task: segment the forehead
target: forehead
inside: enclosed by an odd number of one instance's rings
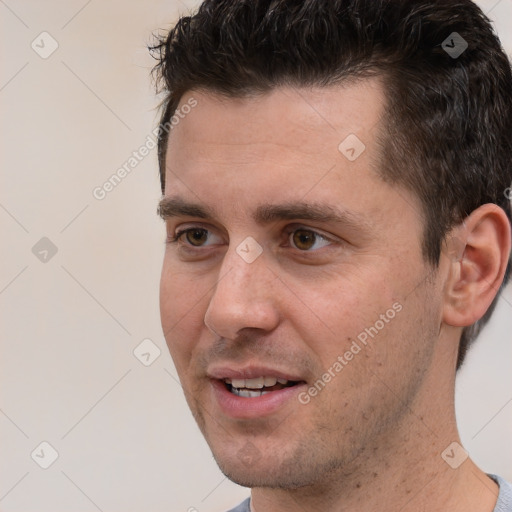
[[[262,204],[296,203],[304,199],[315,204],[326,203],[338,206],[343,210],[371,216],[372,222],[388,213],[390,196],[397,193],[377,175],[380,151],[378,135],[385,106],[383,87],[377,78],[348,84],[319,88],[302,88],[282,87],[258,96],[239,98],[227,98],[211,92],[191,91],[181,99],[180,106],[195,101],[196,106],[183,115],[170,134],[166,162],[166,196],[180,197],[189,203],[200,204],[226,218],[241,218],[245,212],[254,211]]]
[[[270,144],[291,147],[318,155],[323,146],[337,149],[339,143],[350,134],[355,134],[371,146],[373,132],[384,110],[385,98],[382,84],[378,78],[359,80],[353,83],[311,88],[283,86],[262,94],[240,97],[226,97],[211,91],[198,90],[189,92],[183,96],[178,107],[178,111],[188,102],[194,100],[198,105],[186,115],[182,115],[178,124],[169,136],[168,153],[184,144],[208,147],[211,151],[217,148],[221,154],[228,145],[234,154],[238,149],[248,151],[249,145]]]

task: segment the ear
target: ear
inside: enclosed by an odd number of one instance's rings
[[[448,279],[445,284],[443,321],[449,325],[457,327],[463,327],[471,325],[481,318],[490,306],[500,287],[507,267],[511,246],[511,225],[503,209],[494,204],[485,204],[473,211],[462,224],[453,229],[445,240],[445,247],[450,258]]]

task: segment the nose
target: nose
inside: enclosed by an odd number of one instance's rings
[[[204,318],[205,325],[217,336],[227,339],[235,339],[241,330],[247,328],[259,329],[270,332],[279,324],[279,315],[277,307],[277,297],[275,288],[276,276],[266,263],[264,253],[251,263],[244,260],[235,250],[230,248],[225,255],[220,271],[218,281],[215,287]]]

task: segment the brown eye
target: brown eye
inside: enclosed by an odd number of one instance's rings
[[[293,232],[293,242],[298,249],[303,250],[307,250],[311,249],[314,245],[316,240],[317,235],[313,232],[308,230],[301,229]]]
[[[184,233],[186,237],[187,242],[194,246],[198,247],[202,245],[206,242],[208,238],[208,234],[207,230],[203,229],[196,228],[188,230]]]
[[[289,238],[288,238],[290,245],[303,252],[314,252],[327,246],[332,245],[333,241],[321,234],[313,230],[304,228],[299,228],[289,232]]]

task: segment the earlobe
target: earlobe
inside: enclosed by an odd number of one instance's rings
[[[455,227],[446,238],[445,243],[449,257],[449,272],[445,286],[443,320],[448,325],[462,327],[471,325],[481,318],[490,306],[500,287],[507,267],[511,245],[511,226],[505,212],[495,204],[485,204],[473,211],[460,226]]]

